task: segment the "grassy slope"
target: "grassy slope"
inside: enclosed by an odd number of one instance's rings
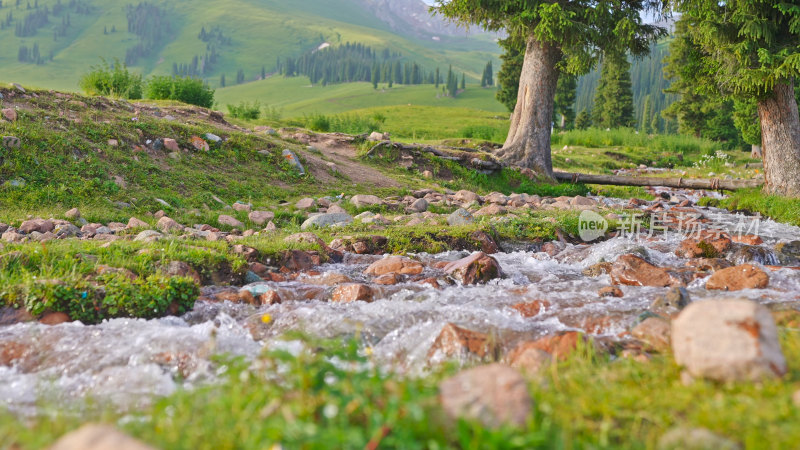
[[[455,98],[436,96],[439,92],[431,85],[408,86],[396,85],[390,89],[380,85],[376,91],[370,83],[353,83],[325,86],[311,86],[305,77],[286,78],[282,77],[273,77],[265,80],[216,90],[215,99],[218,105],[236,104],[240,101],[258,101],[263,105],[273,106],[281,109],[284,117],[295,117],[313,113],[334,114],[356,109],[400,105],[406,105],[469,108],[506,114],[504,106],[495,100],[495,89],[483,89],[476,85],[469,85],[466,91]]]
[[[272,71],[277,57],[294,56],[320,45],[320,36],[334,44],[342,42],[360,42],[382,48],[387,46],[429,68],[451,64],[471,77],[479,78],[481,69],[487,60],[497,58],[498,46],[485,36],[473,38],[446,38],[438,42],[403,37],[386,29],[386,25],[346,0],[303,0],[292,2],[273,0],[230,0],[223,2],[208,0],[176,0],[168,3],[167,10],[171,16],[174,31],[171,42],[149,59],[139,61],[137,69],[146,75],[170,73],[173,62],[190,62],[193,55],[203,55],[206,51],[206,45],[197,38],[200,28],[218,26],[233,39],[233,45],[224,47],[222,59],[208,78],[212,85],[217,84],[220,73],[226,73],[229,81],[235,78],[236,70],[243,68],[249,80],[255,79],[263,66]],[[91,65],[99,62],[99,57],[124,58],[125,49],[137,43],[134,35],[128,33],[124,7],[131,2],[127,0],[93,0],[94,9],[87,15],[71,13],[70,18],[72,24],[66,37],[54,42],[53,35],[56,20],[51,17],[51,24],[41,28],[34,37],[18,38],[14,36],[15,23],[0,32],[0,78],[36,86],[65,90],[76,90],[78,77]],[[17,63],[17,49],[23,44],[30,46],[39,43],[41,54],[46,57],[53,51],[54,60],[41,66]],[[17,21],[22,20],[29,11],[8,6],[0,9],[0,18],[12,12]],[[118,32],[104,35],[103,28],[114,25]],[[52,6],[56,0],[39,0],[40,7]]]

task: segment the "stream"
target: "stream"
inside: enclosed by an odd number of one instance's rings
[[[117,319],[90,326],[75,322],[52,326],[31,322],[0,327],[0,344],[25,354],[10,367],[0,365],[0,405],[20,415],[38,414],[51,408],[68,408],[88,399],[107,403],[122,410],[145,407],[153,398],[216,380],[224,369],[212,357],[216,355],[236,355],[252,360],[264,349],[287,344],[280,338],[286,331],[297,330],[324,338],[359,336],[377,362],[403,373],[417,374],[440,362],[429,354],[432,345],[446,323],[498,337],[505,351],[521,338],[529,340],[564,330],[579,330],[602,340],[617,340],[636,323],[654,300],[670,288],[621,286],[624,297],[600,297],[597,290],[612,284],[609,275],[587,277],[582,271],[599,262],[614,262],[618,256],[634,252],[660,267],[685,267],[687,261],[674,253],[684,236],[669,231],[649,238],[620,236],[590,245],[560,243],[552,255],[535,248],[505,248],[509,252],[494,254],[506,276],[485,285],[432,287],[418,282],[374,287],[374,302],[335,303],[328,301],[332,287],[304,282],[302,277],[290,282],[265,282],[247,286],[256,293],[269,288],[279,293],[284,302],[270,306],[198,301],[194,309],[183,316],[151,320]],[[693,300],[721,297],[746,297],[764,304],[800,303],[800,271],[789,268],[765,268],[770,278],[768,288],[731,293],[705,290],[706,277],[693,280],[686,287]],[[757,233],[764,240],[751,263],[773,266],[779,264],[773,250],[776,243],[800,240],[800,228],[761,219]],[[344,262],[317,267],[315,279],[341,273],[356,282],[370,282],[362,271],[380,256],[346,255]],[[743,217],[715,208],[696,208],[715,226],[733,230]],[[435,277],[434,263],[462,259],[467,252],[415,255]],[[542,300],[547,305],[536,316],[525,318],[511,305]],[[595,197],[610,206],[623,206],[627,201]]]

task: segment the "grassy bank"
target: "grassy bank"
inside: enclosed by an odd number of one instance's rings
[[[759,189],[749,189],[747,190],[740,190],[721,200],[711,199],[703,199],[702,204],[711,206],[715,206],[732,210],[741,210],[751,213],[758,213],[779,222],[800,226],[800,199],[796,199],[772,195],[766,195]]]

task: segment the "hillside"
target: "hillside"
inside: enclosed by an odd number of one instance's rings
[[[433,85],[413,85],[409,86],[397,85],[389,89],[383,86],[376,90],[370,83],[352,83],[324,86],[311,86],[307,78],[301,77],[288,78],[280,77],[273,77],[268,79],[220,89],[216,91],[215,99],[219,105],[235,104],[240,101],[259,101],[262,105],[277,108],[283,118],[288,118],[317,113],[326,114],[335,114],[357,109],[398,105],[453,107],[479,109],[506,115],[505,108],[495,98],[495,89],[482,89],[476,85],[471,85],[455,99],[443,96]],[[440,120],[450,120],[444,114]]]
[[[168,2],[137,3],[126,0],[37,0],[28,7],[24,2],[16,6],[5,0],[0,9],[0,80],[19,81],[44,88],[76,90],[79,76],[102,57],[112,60],[118,57],[146,76],[173,73],[176,68],[191,68],[216,88],[223,73],[230,80],[235,80],[238,71],[243,71],[245,81],[252,81],[275,70],[278,58],[297,57],[327,42],[332,45],[348,42],[362,43],[380,50],[387,48],[417,62],[429,70],[450,65],[477,80],[486,61],[495,58],[499,52],[493,36],[484,34],[469,36],[442,23],[440,19],[423,20],[424,3],[414,0],[397,3],[375,2],[371,0],[231,0],[223,3],[210,0],[179,0]]]

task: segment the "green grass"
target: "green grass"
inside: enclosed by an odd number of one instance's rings
[[[122,430],[159,448],[182,449],[256,449],[278,444],[291,448],[362,448],[371,442],[382,448],[654,448],[662,434],[674,427],[705,427],[748,448],[792,448],[800,437],[800,409],[791,402],[800,377],[800,340],[796,329],[782,329],[781,342],[790,367],[786,379],[752,383],[721,384],[699,380],[686,387],[680,380],[680,369],[669,355],[655,356],[646,364],[626,358],[615,360],[584,348],[528,380],[534,409],[524,429],[489,430],[475,423],[450,421],[439,407],[437,383],[457,369],[453,366],[441,367],[422,377],[404,377],[364,365],[370,361],[369,349],[357,339],[348,341],[306,341],[305,349],[295,356],[280,350],[267,350],[256,369],[235,360],[220,360],[216,365],[226,367],[222,383],[173,394],[144,411],[127,416],[124,421],[114,412],[89,412],[81,419],[68,415],[26,421],[25,426],[9,414],[0,421],[0,440],[30,448],[43,448],[60,435],[89,419],[117,423]]]
[[[204,56],[207,51],[206,44],[197,38],[200,29],[220,27],[232,44],[223,46],[221,58],[211,72],[206,75],[213,87],[217,87],[220,75],[225,73],[229,82],[233,80],[238,69],[244,69],[248,81],[260,77],[262,65],[268,72],[273,70],[278,57],[297,56],[318,46],[324,40],[334,45],[347,42],[356,42],[373,46],[379,50],[387,47],[431,71],[438,65],[444,69],[450,64],[473,80],[479,80],[486,61],[492,59],[497,63],[499,49],[488,34],[468,37],[444,37],[438,42],[392,31],[388,25],[374,17],[370,10],[350,1],[336,0],[300,0],[288,3],[281,0],[230,0],[222,3],[209,0],[178,0],[159,4],[165,11],[173,31],[167,40],[151,57],[140,60],[135,68],[146,76],[171,74],[173,62],[189,64],[194,55]],[[78,78],[92,65],[99,62],[99,57],[124,59],[126,50],[137,43],[136,36],[127,32],[125,7],[132,2],[126,0],[90,0],[81,3],[93,6],[88,14],[77,14],[69,7],[71,24],[65,37],[53,40],[54,28],[61,24],[61,18],[50,16],[50,24],[43,27],[33,36],[22,38],[14,36],[16,21],[23,21],[28,12],[24,3],[18,9],[5,2],[0,11],[4,19],[10,11],[17,20],[0,33],[0,40],[4,44],[0,50],[0,79],[53,89],[76,90]],[[44,65],[17,63],[17,51],[21,44],[32,47],[35,42],[39,44],[41,54],[46,61]],[[57,0],[38,0],[39,6],[52,8]],[[110,30],[113,25],[117,29],[115,33],[104,34],[104,28]],[[234,102],[253,99],[242,96]],[[52,51],[53,61],[48,60]]]
[[[746,189],[734,192],[726,198],[719,200],[708,198],[701,199],[701,204],[719,207],[734,210],[745,210],[755,213],[759,213],[763,216],[770,218],[776,221],[793,225],[800,226],[800,199],[790,198],[772,195],[765,195],[761,189]]]
[[[369,83],[352,83],[324,86],[311,86],[305,77],[286,78],[278,76],[264,80],[217,90],[215,98],[219,105],[237,104],[241,101],[258,101],[262,104],[277,108],[281,111],[283,118],[297,118],[312,114],[336,114],[344,112],[355,114],[365,113],[360,109],[375,108],[389,117],[398,112],[404,117],[411,115],[414,111],[408,112],[405,107],[429,106],[477,109],[491,112],[496,114],[482,114],[491,117],[495,115],[509,116],[504,106],[494,98],[495,90],[482,88],[477,85],[468,85],[467,90],[455,98],[443,97],[433,85],[394,85],[391,89],[381,84],[377,90]],[[456,122],[443,111],[437,113],[435,109],[426,118],[441,122]]]

